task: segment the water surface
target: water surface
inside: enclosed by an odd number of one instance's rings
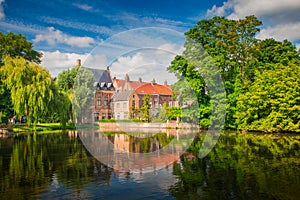
[[[300,136],[290,135],[276,135],[254,134],[223,133],[214,149],[206,157],[201,159],[197,157],[198,148],[202,146],[203,135],[199,135],[195,140],[195,144],[191,147],[189,152],[184,153],[177,162],[154,171],[134,173],[115,170],[98,161],[87,151],[79,136],[73,132],[67,133],[57,133],[42,135],[21,135],[14,137],[0,139],[0,199],[299,199],[300,195]],[[129,141],[127,145],[130,150],[139,149],[140,152],[153,150],[151,145],[156,138],[144,139],[137,139],[128,135]],[[164,143],[169,141],[165,135],[159,135],[156,142],[156,148],[160,148]],[[109,133],[109,138],[122,137],[117,134]],[[118,145],[122,145],[119,140]]]

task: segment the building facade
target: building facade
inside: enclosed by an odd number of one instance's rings
[[[95,93],[94,102],[94,121],[97,121],[103,119],[108,119],[112,118],[113,113],[112,112],[112,104],[111,100],[115,90],[110,74],[110,71],[108,67],[107,70],[95,70],[93,71],[94,75],[96,78],[95,84],[94,85],[96,89]]]
[[[150,98],[150,111],[153,116],[157,115],[159,111],[159,107],[161,107],[165,102],[169,106],[176,106],[177,104],[173,100],[173,96],[172,89],[166,83],[162,84],[164,85],[156,83],[154,79],[150,82],[142,82],[141,78],[137,81],[130,81],[128,74],[126,74],[125,79],[126,80],[122,80],[114,78],[113,81],[115,88],[115,93],[112,100],[113,108],[113,114],[114,118],[119,119],[125,119],[140,118],[141,112],[140,114],[140,109],[142,106],[145,95],[148,94]]]

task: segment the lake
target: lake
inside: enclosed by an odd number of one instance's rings
[[[126,171],[124,161],[118,164],[123,167],[113,169],[109,166],[116,166],[94,157],[92,152],[86,145],[85,139],[80,133],[72,132],[35,135],[24,134],[7,138],[0,138],[0,199],[7,199],[299,199],[300,195],[300,135],[273,135],[254,133],[245,134],[234,132],[223,132],[214,148],[203,158],[198,158],[197,153],[203,142],[205,133],[197,134],[193,143],[187,152],[183,153],[178,160],[173,163],[170,159],[161,155],[150,161],[157,167],[150,170],[143,169],[132,172]],[[113,144],[114,154],[109,157],[111,162],[112,156],[119,155],[116,150],[140,155],[155,152],[163,152],[161,148],[177,138],[162,132],[150,137],[138,137],[111,132],[106,134],[102,133],[92,133],[96,138],[108,141]],[[179,148],[173,145],[174,149]],[[155,163],[165,163],[160,165]]]

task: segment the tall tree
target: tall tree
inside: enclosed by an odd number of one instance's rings
[[[253,48],[258,41],[255,37],[255,34],[259,31],[259,27],[262,23],[254,16],[248,16],[244,19],[238,20],[230,20],[223,17],[215,17],[211,19],[199,21],[196,26],[185,33],[186,39],[185,50],[182,56],[176,56],[172,62],[169,70],[185,77],[190,83],[197,95],[200,108],[200,118],[207,119],[211,112],[211,99],[207,86],[212,83],[204,83],[208,80],[203,80],[203,76],[210,73],[210,76],[214,76],[215,70],[211,66],[211,72],[209,72],[209,66],[217,65],[222,77],[227,95],[227,102],[229,105],[227,108],[226,122],[227,128],[235,128],[234,110],[232,110],[236,105],[236,97],[242,89],[244,85],[246,85],[249,78],[247,75],[248,66],[252,64]],[[204,72],[202,66],[206,66]],[[213,89],[217,89],[216,84]]]
[[[5,78],[4,83],[6,84],[7,88],[11,90],[11,97],[13,105],[15,111],[18,116],[26,116],[29,125],[33,122],[34,128],[38,121],[47,111],[49,104],[54,97],[53,91],[54,87],[54,82],[50,75],[48,71],[35,63],[26,61],[24,58],[15,58],[7,57],[4,61],[4,67],[1,68],[1,72],[3,73]]]
[[[76,66],[71,69],[65,70],[58,74],[57,81],[58,86],[59,90],[63,91],[67,91],[66,92],[73,89],[76,78],[79,68],[79,66]]]
[[[93,115],[92,117],[94,106],[94,91],[95,93],[94,84],[94,76],[91,70],[88,69],[83,67],[80,67],[76,76],[74,84],[74,88],[73,90],[74,94],[72,98],[73,111],[76,118],[78,124],[86,123],[90,123],[93,122]]]
[[[145,95],[144,96],[143,103],[141,109],[140,107],[141,114],[141,118],[146,121],[149,122],[150,122],[150,116],[151,118],[150,113],[150,96],[151,95],[147,94]]]
[[[208,119],[211,114],[211,89],[205,89],[211,84],[204,80],[205,74],[204,68],[209,69],[210,61],[204,51],[211,57],[214,63],[218,68],[225,86],[227,103],[226,108],[226,115],[225,128],[235,129],[241,121],[236,121],[237,104],[239,96],[248,91],[256,79],[260,79],[260,75],[266,70],[277,70],[277,66],[284,66],[288,67],[293,64],[300,65],[300,55],[295,46],[287,40],[280,42],[273,39],[260,40],[255,37],[259,31],[262,24],[255,16],[248,16],[243,19],[237,20],[231,20],[224,17],[215,17],[211,19],[203,20],[199,21],[196,26],[185,33],[186,39],[185,45],[186,49],[181,56],[176,56],[169,67],[169,71],[173,72],[178,76],[185,77],[193,89],[197,94],[199,105],[200,119]]]
[[[4,59],[6,56],[15,57],[24,57],[26,60],[31,61],[36,63],[40,63],[41,61],[42,53],[38,52],[34,50],[33,49],[32,43],[28,42],[24,36],[12,33],[4,34],[0,32],[0,68],[2,68],[4,64]],[[1,72],[0,74],[0,112],[2,112],[2,119],[1,121],[7,122],[8,118],[12,117],[14,113],[11,98],[10,99],[11,94],[9,89],[1,82],[5,78]]]

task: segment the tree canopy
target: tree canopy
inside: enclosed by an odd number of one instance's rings
[[[240,95],[237,100],[237,110],[236,114],[238,126],[239,129],[250,130],[255,130],[273,132],[285,132],[289,131],[300,132],[300,78],[300,67],[291,63],[288,68],[282,64],[277,64],[276,70],[264,70],[261,75],[259,75],[256,81],[250,86],[248,91]]]
[[[0,70],[1,74],[6,78],[2,81],[10,91],[11,93],[10,97],[13,105],[13,109],[17,116],[26,116],[27,118],[28,125],[33,124],[34,128],[37,123],[44,119],[46,119],[54,113],[58,114],[58,118],[63,125],[63,127],[69,118],[69,112],[68,107],[70,107],[71,101],[66,95],[58,90],[55,80],[51,77],[49,72],[44,68],[33,62],[29,62],[22,58],[16,58],[6,57],[4,61],[4,66]]]
[[[186,39],[185,50],[182,54],[175,57],[168,69],[179,77],[183,77],[187,80],[197,96],[199,107],[200,125],[204,128],[211,126],[211,121],[207,120],[211,118],[212,112],[212,103],[217,101],[223,98],[216,97],[212,98],[211,94],[212,88],[207,87],[212,84],[205,79],[208,73],[213,77],[215,72],[213,66],[217,66],[220,75],[226,91],[226,115],[224,128],[229,129],[243,128],[247,129],[250,126],[242,126],[241,116],[236,114],[241,111],[237,106],[237,102],[241,107],[241,95],[247,93],[247,98],[251,98],[250,92],[254,92],[254,87],[259,87],[263,88],[263,84],[260,82],[263,77],[267,83],[271,76],[259,76],[266,71],[282,71],[283,67],[293,69],[299,67],[300,61],[300,55],[296,48],[290,41],[286,40],[281,42],[271,38],[263,40],[256,39],[256,36],[260,29],[262,22],[252,15],[238,20],[233,20],[217,16],[210,19],[201,20],[185,34]],[[299,101],[290,101],[289,108],[299,105]],[[283,83],[291,87],[292,79],[285,79]],[[251,129],[267,131],[269,127],[263,127],[257,128],[253,127]],[[283,105],[279,104],[278,112],[283,112]],[[296,130],[284,125],[286,127],[279,130]],[[282,92],[287,90],[295,92],[298,94],[296,90],[285,88]],[[273,120],[279,123],[278,117],[281,115],[277,115]],[[260,117],[264,116],[259,113],[250,113]],[[218,91],[218,85],[214,85],[213,89]],[[270,87],[268,89],[273,90],[276,88]],[[252,104],[248,109],[252,106],[259,106]],[[280,98],[276,95],[275,98]]]
[[[0,32],[0,42],[1,40],[0,47],[0,63],[2,63],[5,57],[8,56],[15,58],[18,57],[22,57],[29,61],[37,63],[41,63],[41,61],[42,53],[38,52],[33,49],[32,43],[28,42],[24,35],[19,34],[15,34],[11,32],[7,34],[6,35]]]
[[[13,107],[15,111],[18,116],[26,116],[29,124],[32,123],[36,124],[40,118],[46,113],[49,104],[54,97],[53,90],[54,86],[54,82],[50,75],[48,71],[35,63],[26,61],[24,58],[15,58],[7,57],[4,61],[5,65],[1,70],[5,77],[4,82],[9,90],[11,91],[11,96]]]
[[[22,57],[26,59],[27,61],[31,61],[36,63],[40,63],[41,61],[42,53],[38,52],[33,49],[32,43],[28,42],[24,36],[22,35],[12,33],[4,34],[0,32],[0,68],[2,68],[4,64],[4,60],[6,56],[8,56],[12,58]],[[5,78],[1,72],[0,74],[0,111],[2,116],[0,117],[0,121],[7,122],[9,117],[10,118],[13,116],[14,112],[11,99],[11,95],[10,91],[2,81]]]

